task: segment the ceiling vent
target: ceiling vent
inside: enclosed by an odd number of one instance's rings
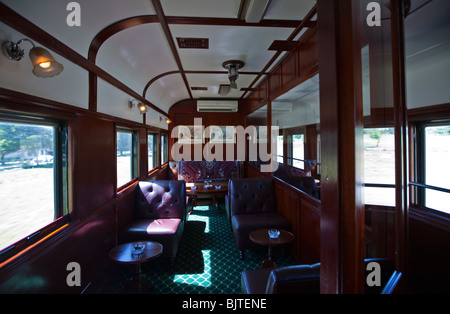
[[[180,49],[209,49],[209,39],[207,38],[187,38],[177,37],[177,42]]]
[[[238,110],[238,101],[228,100],[198,100],[197,103],[197,111],[200,112],[237,112]]]

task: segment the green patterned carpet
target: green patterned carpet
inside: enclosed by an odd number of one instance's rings
[[[169,265],[167,260],[162,258],[151,261],[142,265],[142,272],[146,275],[147,281],[152,287],[151,294],[240,294],[240,278],[242,270],[259,268],[261,261],[267,257],[267,249],[246,251],[246,257],[243,262],[239,257],[239,252],[236,247],[230,225],[224,209],[219,214],[214,206],[197,206],[188,218],[180,247],[173,266]],[[111,265],[111,269],[101,293],[127,293],[124,284],[132,274],[133,267],[124,265]],[[292,265],[293,261],[289,256],[289,249],[284,255],[279,248],[275,253],[275,259],[279,266]]]

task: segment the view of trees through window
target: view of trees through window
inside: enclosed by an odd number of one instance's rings
[[[52,126],[4,122],[0,122],[0,250],[37,231],[52,222],[55,218],[54,153],[55,134],[56,128]]]

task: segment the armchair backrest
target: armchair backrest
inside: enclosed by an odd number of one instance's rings
[[[314,294],[320,294],[320,263],[317,264],[309,265],[299,265],[276,268],[270,273],[266,288],[266,294],[281,294],[285,293]]]
[[[186,194],[185,181],[179,180],[159,180],[155,181],[143,181],[139,182],[136,191],[136,218],[141,219],[152,219],[175,218],[179,218],[184,219],[186,211]]]
[[[229,181],[229,203],[231,215],[244,214],[276,212],[276,204],[274,186],[271,178],[243,178],[239,179],[234,179]]]

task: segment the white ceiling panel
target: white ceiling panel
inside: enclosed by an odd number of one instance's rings
[[[163,110],[163,111],[168,112],[169,108],[175,103],[181,100],[189,98],[189,95],[181,75],[177,73],[164,76],[153,83],[149,87],[146,94],[143,96],[152,103]]]
[[[90,44],[97,33],[106,27],[120,20],[130,17],[142,15],[155,15],[153,7],[148,0],[84,0],[75,1],[80,4],[81,26],[68,26],[66,20],[71,11],[67,11],[67,4],[72,1],[50,0],[41,0],[37,1],[29,0],[2,0],[2,2],[62,42],[69,46],[83,56],[87,57]]]
[[[201,17],[212,17],[237,18],[241,0],[192,0],[188,1],[172,0],[161,0],[162,7],[166,16],[178,16]]]
[[[316,0],[272,0],[264,18],[264,19],[281,20],[302,20],[306,16],[316,3]]]
[[[196,70],[219,71],[224,70],[222,63],[228,60],[232,60],[236,59],[246,62],[243,71],[251,72],[260,71],[276,52],[267,50],[274,40],[285,40],[292,33],[292,29],[280,28],[252,27],[228,26],[212,26],[170,25],[173,38],[175,42],[177,37],[186,37],[209,38],[209,49],[177,49],[185,70]]]
[[[164,35],[159,24],[154,23],[150,24],[145,24],[129,28],[116,34],[107,40],[101,47],[97,56],[97,65],[98,65],[113,76],[117,77],[128,86],[140,94],[142,94],[147,83],[153,78],[162,73],[177,70],[178,68],[171,53]]]

